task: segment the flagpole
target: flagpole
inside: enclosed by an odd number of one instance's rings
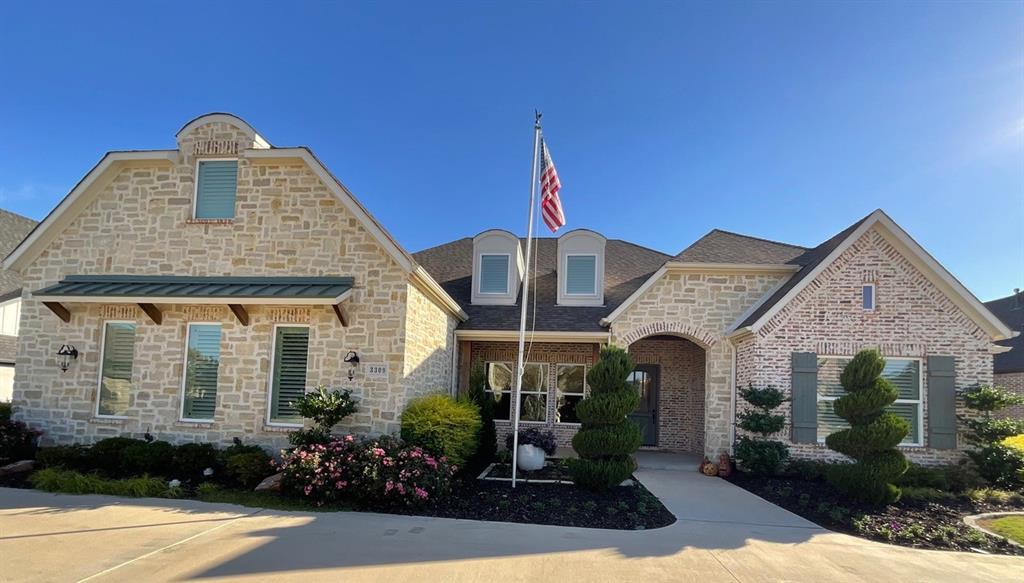
[[[535,110],[534,143],[531,176],[531,182],[525,265],[522,289],[521,316],[518,344],[517,370],[512,409],[513,419],[512,476],[512,489],[516,487],[518,448],[518,429],[519,425],[521,388],[524,371],[524,361],[525,332],[527,317],[527,304],[530,278],[529,270],[532,248],[532,241],[536,188],[538,180],[537,173],[541,127],[540,123],[541,113]]]

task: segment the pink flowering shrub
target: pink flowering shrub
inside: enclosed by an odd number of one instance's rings
[[[284,455],[281,466],[284,488],[322,505],[346,501],[351,501],[373,508],[403,507],[420,505],[448,491],[457,468],[444,457],[435,457],[418,447],[404,445],[400,440],[389,437],[360,441],[349,435],[332,438],[328,443],[317,443],[301,446]]]

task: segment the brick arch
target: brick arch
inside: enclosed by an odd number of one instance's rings
[[[707,349],[713,346],[717,340],[715,336],[697,326],[675,321],[659,321],[640,326],[621,336],[622,343],[627,347],[643,338],[656,335],[669,335],[680,336],[694,342],[702,348]]]

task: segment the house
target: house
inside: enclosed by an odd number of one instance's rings
[[[524,425],[552,427],[565,444],[577,429],[574,407],[587,392],[585,373],[607,342],[626,347],[639,363],[630,378],[644,396],[632,419],[642,427],[646,447],[714,454],[731,449],[739,385],[776,385],[790,392],[786,433],[797,456],[828,456],[821,440],[840,423],[830,411],[843,361],[864,346],[878,346],[889,361],[886,374],[901,390],[894,410],[913,425],[905,449],[913,460],[932,462],[958,457],[955,389],[991,381],[995,343],[1012,332],[883,212],[875,211],[816,247],[808,248],[715,230],[673,256],[581,228],[536,241],[535,265],[526,264],[523,241],[506,231],[491,230],[413,254],[407,253],[307,148],[274,148],[247,123],[226,113],[195,118],[178,132],[175,150],[109,152],[3,263],[24,276],[22,331],[14,398],[16,415],[60,443],[147,432],[167,440],[229,442],[234,436],[275,447],[300,423],[290,401],[316,383],[353,390],[361,408],[343,427],[353,432],[392,433],[409,398],[435,391],[466,390],[472,363],[482,363],[506,433],[516,409],[510,400],[523,279],[530,276],[529,332],[520,417]],[[75,345],[79,357],[56,367],[55,351],[63,344]]]
[[[21,305],[21,280],[18,273],[10,270],[0,270],[0,402],[10,402],[12,397]],[[7,256],[36,225],[36,221],[0,208],[0,255]]]
[[[997,316],[1012,330],[1019,334],[1013,338],[1001,341],[997,344],[1004,347],[1006,351],[996,355],[994,359],[994,373],[993,384],[1024,395],[1024,293],[1019,289],[1015,289],[1012,295],[985,303],[991,312]],[[1005,415],[1024,419],[1024,405],[1018,405],[1002,411]]]

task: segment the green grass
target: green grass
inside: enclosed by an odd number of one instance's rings
[[[181,497],[182,493],[179,488],[169,488],[163,479],[146,476],[126,479],[110,479],[91,474],[84,474],[80,472],[47,468],[31,474],[29,481],[34,488],[50,492],[70,494],[101,494],[130,497],[155,497],[174,498]]]
[[[234,504],[249,507],[254,507],[290,511],[332,511],[347,510],[347,508],[339,506],[317,506],[303,499],[286,497],[273,492],[256,492],[222,488],[216,484],[202,483],[196,490],[195,499],[205,502]]]
[[[981,521],[982,526],[1020,544],[1024,544],[1024,514],[1020,515],[1013,515]]]

